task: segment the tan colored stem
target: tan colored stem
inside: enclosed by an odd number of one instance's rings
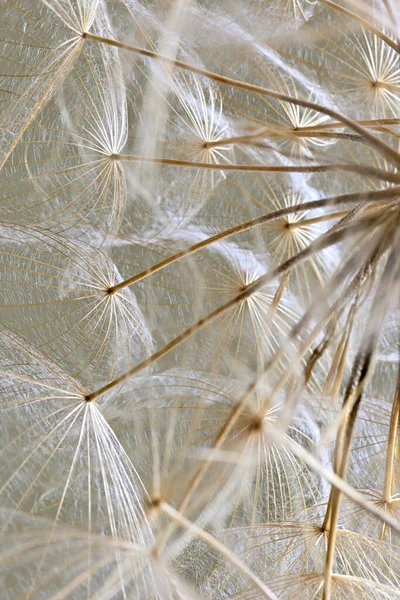
[[[378,179],[395,183],[400,183],[400,175],[383,170],[358,164],[344,163],[317,165],[266,166],[264,165],[239,164],[229,164],[200,162],[164,157],[151,157],[132,155],[116,154],[112,156],[114,160],[174,166],[221,171],[271,172],[275,173],[308,173],[345,171],[373,177]]]
[[[295,129],[286,128],[288,129],[270,128],[266,127],[256,132],[247,134],[240,136],[234,136],[220,139],[210,142],[204,143],[204,147],[210,149],[222,146],[237,144],[248,145],[254,145],[266,138],[279,139],[279,138],[286,139],[290,136],[295,137],[306,137],[336,139],[345,139],[350,141],[365,142],[362,136],[348,133],[335,133],[323,130],[314,130],[313,135],[309,130],[301,128]]]
[[[328,309],[325,315],[317,324],[313,329],[311,333],[301,346],[293,360],[298,364],[303,358],[321,333],[324,327],[328,326],[333,318],[337,318],[344,303],[357,289],[359,285],[361,273],[366,269],[364,264],[362,269],[339,297]],[[329,297],[332,292],[340,285],[340,281],[346,279],[350,274],[356,264],[356,258],[352,257],[342,268],[328,284],[324,291],[317,296],[302,317],[292,329],[288,336],[288,341],[294,340],[309,323],[315,313],[315,306],[325,301],[325,296]],[[263,405],[263,410],[267,410],[271,398],[274,398],[281,391],[291,375],[291,370],[289,369],[279,377],[278,381],[269,393],[266,401]],[[269,364],[269,368],[278,362],[284,354],[284,346],[281,345],[272,358]],[[296,403],[289,410],[290,406],[287,402],[285,405],[285,421],[288,425],[291,420]],[[368,245],[359,252],[363,253],[365,251],[369,254]],[[300,391],[296,396],[297,400],[300,396]],[[356,216],[357,212],[353,211],[353,216]],[[375,247],[373,247],[371,252],[375,252]],[[366,264],[371,265],[370,260]]]
[[[260,591],[263,597],[272,600],[279,600],[274,592],[259,579],[247,566],[241,559],[230,551],[225,545],[198,526],[187,519],[179,512],[165,502],[161,502],[160,507],[162,511],[183,528],[189,531],[199,538],[206,542],[209,547],[223,556],[252,582],[255,587]]]
[[[128,44],[109,38],[86,32],[82,34],[83,39],[88,39],[125,50],[134,52],[140,55],[155,59],[167,64],[204,76],[219,83],[242,89],[282,101],[313,110],[326,115],[344,124],[368,141],[391,162],[397,166],[400,166],[400,155],[392,148],[351,119],[331,109],[309,101],[303,100],[284,94],[263,87],[227,77],[164,55],[159,54],[156,52]]]
[[[364,388],[368,381],[376,345],[379,338],[379,333],[389,304],[384,301],[386,290],[391,288],[398,271],[398,262],[396,243],[400,237],[395,233],[397,223],[393,222],[392,236],[388,234],[388,239],[392,238],[394,233],[393,245],[386,264],[385,269],[380,281],[380,285],[374,299],[369,315],[368,325],[361,344],[359,352],[355,360],[352,373],[343,402],[344,418],[339,429],[336,442],[334,468],[336,474],[344,479],[349,459],[354,428]],[[328,532],[328,544],[324,569],[324,582],[322,594],[322,600],[331,600],[331,594],[332,578],[339,514],[342,494],[339,490],[332,488],[323,525]],[[376,253],[377,257],[388,248],[388,240],[384,239],[380,251]]]
[[[306,202],[298,205],[283,208],[273,212],[265,214],[228,229],[189,247],[166,258],[147,269],[109,288],[109,293],[116,293],[153,274],[173,263],[196,252],[201,249],[224,239],[252,228],[284,217],[290,214],[348,202],[350,203],[359,202],[368,203],[377,201],[382,199],[390,199],[400,195],[400,187],[387,188],[389,189],[370,192],[361,192],[336,196],[315,201]],[[296,223],[291,224],[292,227],[300,226],[326,220],[327,216],[323,216]],[[342,216],[343,212],[339,212],[329,216],[335,218]]]
[[[400,403],[400,372],[399,370],[395,395],[392,407],[387,448],[385,479],[383,493],[383,501],[389,503],[392,499],[394,491],[394,470],[396,446],[399,442]]]
[[[360,120],[356,122],[361,126],[368,128],[379,129],[386,126],[393,125],[400,125],[400,119],[396,118],[388,118],[384,119]],[[339,122],[332,122],[330,123],[325,123],[317,125],[309,126],[300,128],[299,131],[302,131],[304,133],[309,133],[328,130],[330,129],[339,128],[343,127],[343,124]]]
[[[284,441],[285,447],[313,471],[318,474],[334,487],[341,491],[347,497],[370,514],[375,516],[394,531],[400,534],[400,522],[381,509],[376,503],[369,501],[352,486],[335,473],[323,466],[319,460],[310,452],[286,436]],[[282,433],[271,429],[269,433],[272,440],[279,444],[281,441]]]
[[[397,43],[367,20],[348,9],[336,3],[331,0],[319,0],[320,3],[324,4],[337,11],[349,17],[359,23],[363,27],[381,39],[398,53],[400,52],[399,47]]]
[[[346,234],[348,229],[352,228],[355,232],[364,230],[370,226],[372,222],[377,222],[373,217],[366,217],[360,220],[355,224],[351,224],[341,229],[330,232],[315,241],[299,253],[244,287],[242,291],[230,300],[199,320],[186,330],[168,343],[158,351],[134,367],[96,391],[91,393],[86,396],[86,401],[92,401],[124,382],[152,364],[164,356],[169,352],[201,330],[206,326],[235,306],[249,297],[263,287],[272,280],[280,277],[284,275],[294,267],[306,260],[316,252],[320,251],[340,241]]]
[[[259,382],[259,378],[265,375],[267,371],[273,364],[277,362],[283,353],[282,347],[280,347],[273,358],[266,363],[260,374],[248,387],[244,395],[232,410],[227,420],[220,431],[213,444],[210,459],[212,458],[213,453],[219,449],[222,445],[240,416],[245,409],[252,395],[255,391]],[[210,465],[210,460],[203,463],[191,481],[187,491],[178,510],[184,512],[190,500]],[[297,356],[298,360],[302,358],[322,329],[329,321],[335,312],[335,308],[331,307],[328,314],[314,330],[308,338],[303,344]],[[282,376],[278,385],[274,388],[269,396],[273,397],[279,391],[290,376],[290,372],[288,369]],[[283,278],[277,290],[274,300],[277,302],[287,282],[288,272]],[[292,329],[288,339],[293,340],[301,328],[298,325]],[[261,409],[265,412],[267,408],[264,404]],[[306,323],[307,319],[305,314],[302,321]],[[312,308],[308,314],[313,314]],[[167,532],[166,537],[171,532]],[[270,402],[269,397],[267,402]]]
[[[348,394],[344,401],[344,408],[347,409],[347,405],[350,404],[348,417],[342,424],[337,437],[335,459],[335,473],[343,479],[346,472],[351,449],[351,444],[355,421],[363,389],[367,380],[371,357],[370,351],[364,358],[359,379],[354,389],[355,382],[352,378],[348,387]],[[333,567],[336,545],[340,505],[341,505],[342,492],[336,488],[332,488],[322,528],[328,532],[328,543],[324,567],[324,583],[322,593],[322,600],[331,600],[331,594]],[[356,363],[354,377],[357,377],[358,367]]]
[[[327,214],[312,218],[306,219],[301,219],[301,220],[289,223],[288,226],[291,230],[298,228],[307,227],[311,225],[336,219],[340,219],[349,214],[350,210],[342,210],[344,211],[339,211],[332,213]]]
[[[330,600],[331,596],[332,579],[333,569],[333,564],[335,553],[337,534],[337,528],[340,505],[340,501],[342,493],[336,488],[332,488],[330,499],[332,498],[332,507],[330,511],[329,533],[328,538],[328,543],[323,571],[324,581],[322,592],[322,600]]]
[[[27,118],[23,117],[24,121],[24,125],[13,135],[12,140],[6,151],[0,159],[0,169],[2,169],[7,160],[19,142],[24,133],[32,123],[52,94],[62,83],[66,78],[80,54],[84,44],[79,40],[71,46],[71,49],[62,53],[61,57],[67,56],[61,64],[61,68],[57,68],[48,72],[51,76],[45,84],[42,90],[40,90],[41,81],[39,81],[35,90],[28,93],[24,93],[20,100],[15,104],[16,108],[12,117],[12,121],[6,122],[11,131],[17,119],[21,119],[21,115],[26,108],[28,101],[34,99],[34,94],[39,93],[37,98],[31,107]],[[60,60],[60,56],[52,62],[52,67]],[[46,73],[42,73],[39,78],[44,78]],[[2,130],[6,128],[2,125]]]
[[[213,454],[220,448],[231,431],[240,416],[247,406],[252,395],[255,391],[259,383],[260,377],[264,376],[270,367],[282,352],[281,347],[276,353],[274,358],[268,361],[264,366],[261,373],[248,387],[244,395],[232,410],[228,418],[222,427],[213,444],[209,460],[203,463],[193,477],[183,498],[179,507],[180,512],[185,511],[192,497],[199,485],[204,475],[209,469]],[[310,346],[322,328],[329,320],[335,312],[334,307],[331,307],[328,314],[322,322],[320,326],[315,328],[308,340],[306,340],[299,354],[301,358]],[[159,542],[158,547],[163,547],[172,531],[172,528],[167,528]],[[276,298],[278,298],[286,283],[287,273],[281,283],[276,293]],[[293,339],[300,328],[297,325],[290,334],[289,339]],[[290,372],[287,371],[281,380],[286,379],[290,376]],[[273,398],[274,391],[270,394]]]
[[[353,327],[356,309],[356,304],[354,303],[350,310],[346,320],[346,323],[329,371],[325,383],[323,391],[323,397],[330,393],[332,397],[332,399],[336,401],[338,396],[340,386],[343,376],[346,363],[346,358],[350,341],[351,334]]]

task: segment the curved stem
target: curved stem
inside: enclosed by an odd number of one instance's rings
[[[400,167],[400,154],[351,119],[331,109],[309,101],[303,100],[284,94],[263,87],[227,77],[187,63],[143,48],[131,45],[109,38],[86,32],[84,32],[81,37],[125,50],[134,52],[140,55],[145,56],[205,77],[219,83],[242,89],[282,101],[313,110],[326,115],[344,124],[368,141],[391,162]]]

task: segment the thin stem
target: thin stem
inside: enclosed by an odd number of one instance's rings
[[[387,119],[382,119],[360,120],[356,121],[360,126],[368,128],[379,129],[385,126],[392,125],[400,125],[400,119],[396,118],[385,118]],[[325,123],[316,125],[306,126],[299,128],[299,130],[305,133],[309,132],[320,131],[324,131],[328,129],[340,128],[344,126],[341,122],[333,122],[329,123]]]
[[[323,571],[324,581],[322,592],[322,600],[330,600],[331,596],[331,592],[333,569],[333,564],[335,553],[337,534],[337,527],[338,523],[341,493],[337,488],[332,488],[330,499],[332,503],[330,513],[330,517],[328,543]]]
[[[357,305],[354,303],[349,310],[340,340],[333,358],[329,372],[324,385],[323,396],[330,394],[332,399],[336,401],[339,394],[339,390],[343,377],[346,362],[346,358],[349,347],[351,335],[353,328]]]
[[[372,353],[368,352],[364,358],[360,369],[357,359],[355,365],[344,402],[344,408],[346,411],[347,404],[351,404],[349,416],[342,425],[338,433],[336,445],[335,468],[335,472],[343,479],[347,468],[351,447],[352,436],[363,389],[367,378]],[[334,558],[336,545],[338,523],[342,492],[336,488],[332,488],[322,528],[324,531],[328,531],[328,543],[324,567],[324,582],[322,596],[322,600],[330,600]],[[357,374],[361,371],[360,375]]]
[[[383,493],[383,501],[387,503],[391,501],[394,491],[394,468],[396,447],[398,443],[400,414],[400,370],[399,370],[394,400],[392,407],[388,438],[384,486]]]
[[[335,471],[343,480],[346,471],[350,454],[352,438],[358,409],[360,405],[361,397],[367,378],[371,361],[372,351],[368,351],[362,359],[361,366],[356,359],[352,377],[349,384],[347,394],[344,401],[344,409],[350,403],[350,411],[348,417],[342,425],[338,433],[336,445],[335,467]],[[322,600],[330,600],[331,596],[332,577],[337,535],[340,505],[341,505],[342,492],[336,488],[332,488],[322,528],[323,530],[328,531],[328,543],[324,567],[324,582],[322,594]]]
[[[369,378],[374,353],[379,337],[379,333],[389,304],[385,299],[386,290],[391,289],[398,272],[398,260],[396,256],[396,246],[399,236],[395,236],[393,246],[389,256],[370,312],[368,325],[357,356],[355,360],[351,377],[344,397],[343,406],[345,417],[338,432],[335,452],[334,471],[343,479],[346,472],[351,449],[352,439],[356,420],[361,401],[363,391]],[[342,495],[340,490],[332,488],[322,529],[328,530],[328,544],[324,568],[324,582],[322,594],[322,600],[331,600],[331,592],[333,568],[340,506]],[[381,250],[382,254],[387,247],[388,242],[385,238]]]
[[[313,471],[318,474],[334,487],[341,491],[345,496],[390,527],[394,531],[400,534],[400,522],[394,519],[384,511],[375,503],[367,500],[351,485],[335,473],[323,466],[321,462],[310,452],[298,444],[293,440],[286,436],[284,441],[285,447]],[[271,429],[269,432],[271,439],[277,443],[282,443],[282,432]]]
[[[358,164],[344,163],[317,165],[265,166],[266,165],[232,164],[209,163],[162,157],[151,157],[132,155],[115,154],[111,156],[114,160],[155,164],[184,167],[223,171],[271,172],[288,173],[306,173],[329,172],[335,172],[339,171],[352,172],[373,177],[378,179],[395,183],[400,183],[400,175],[383,170]]]
[[[248,145],[256,145],[265,138],[278,138],[288,139],[288,136],[299,137],[306,137],[336,139],[343,139],[357,142],[366,143],[362,136],[348,133],[338,133],[322,130],[315,130],[311,136],[309,131],[300,127],[296,129],[290,128],[271,128],[265,127],[258,131],[240,136],[234,136],[225,138],[221,138],[217,140],[203,143],[205,148],[210,149],[222,146],[237,144]]]
[[[329,305],[324,315],[313,328],[310,335],[301,345],[296,355],[292,357],[291,365],[298,365],[313,344],[321,334],[324,327],[328,326],[332,319],[339,320],[342,308],[346,302],[358,289],[366,269],[372,268],[373,257],[379,245],[387,235],[387,230],[384,226],[378,238],[378,244],[371,240],[359,247],[359,252],[351,256],[315,298],[301,318],[293,327],[287,337],[287,343],[292,341],[315,319],[315,309],[319,306],[326,306],[326,300],[356,269],[357,274],[344,290],[333,304]],[[263,406],[264,411],[268,410],[270,400],[278,395],[292,374],[292,369],[288,369],[280,377],[278,381],[269,393]],[[281,422],[288,426],[292,418],[300,396],[299,392],[294,403],[285,402],[285,410]],[[282,343],[269,362],[268,370],[284,355],[285,348]],[[343,219],[341,223],[337,223],[331,231],[338,230],[341,225],[349,219],[354,219],[361,211],[361,207],[357,206],[352,212]],[[306,366],[302,384],[306,385],[309,377],[308,371],[312,365],[309,361],[309,366]],[[319,350],[314,358],[318,359],[318,354],[325,350],[325,341],[318,345]],[[360,271],[359,256],[365,257]],[[361,239],[356,241],[357,246]]]
[[[262,596],[271,600],[279,600],[273,591],[260,580],[247,566],[241,559],[230,551],[225,545],[198,526],[187,519],[166,502],[161,502],[160,507],[162,511],[183,528],[191,532],[196,536],[206,542],[208,546],[223,556],[229,561],[241,572],[247,577],[262,594]]]
[[[386,9],[390,21],[394,26],[394,33],[400,48],[400,40],[397,27],[396,28],[397,22],[397,20],[392,6],[391,5],[391,0],[383,0],[383,3]]]
[[[252,92],[316,111],[326,115],[344,124],[368,141],[391,162],[400,167],[400,155],[394,150],[351,119],[333,110],[315,103],[300,99],[268,89],[263,87],[227,77],[187,63],[157,53],[137,46],[129,45],[119,41],[87,32],[82,33],[83,39],[88,39],[125,50],[134,52],[140,55],[155,59],[167,64],[198,74],[220,83]]]
[[[339,211],[307,219],[302,219],[298,221],[288,223],[287,227],[291,230],[298,228],[307,227],[314,224],[329,221],[336,219],[340,219],[351,213],[349,208],[348,210]]]
[[[194,335],[217,318],[239,303],[244,300],[250,295],[255,292],[247,285],[239,294],[215,310],[199,320],[181,334],[169,342],[161,349],[128,371],[96,391],[86,396],[86,401],[92,401],[132,377],[158,360],[182,343]],[[261,283],[258,279],[255,283]]]
[[[12,135],[11,141],[5,151],[0,158],[0,170],[4,165],[23,135],[47,101],[50,96],[61,84],[65,80],[67,76],[81,52],[83,45],[82,40],[71,40],[71,45],[56,58],[52,62],[47,72],[41,74],[36,84],[35,95],[29,90],[23,94],[18,103],[15,104],[16,110],[11,114],[12,122],[8,121],[6,128],[2,124],[2,130],[6,131],[9,127],[11,132],[17,120],[19,121],[29,105],[29,113],[22,117],[22,121],[23,125]],[[54,69],[56,64],[61,62],[61,66]],[[52,49],[52,55],[56,49]],[[52,75],[47,78],[46,75]]]
[[[186,249],[172,255],[153,265],[149,268],[109,288],[109,293],[116,293],[155,273],[169,265],[206,247],[229,237],[247,230],[284,217],[290,214],[348,202],[360,202],[371,203],[379,200],[395,198],[400,192],[400,187],[394,187],[383,190],[368,192],[361,192],[336,196],[315,201],[306,202],[293,206],[283,208],[273,212],[267,213],[226,230],[197,243]],[[317,222],[322,219],[324,220],[328,217],[324,216],[297,223],[291,224],[291,227]],[[343,213],[338,213],[329,216],[332,218],[340,217]]]
[[[319,2],[326,5],[335,10],[344,14],[359,23],[363,27],[381,39],[398,53],[400,52],[399,45],[383,32],[377,28],[371,23],[367,20],[358,15],[350,10],[336,3],[331,0],[319,0]]]
[[[203,477],[208,470],[214,453],[220,449],[229,434],[240,416],[248,405],[248,403],[258,386],[261,378],[265,376],[267,372],[278,358],[282,352],[282,347],[280,347],[273,357],[265,363],[260,373],[247,388],[246,392],[234,407],[218,434],[213,444],[209,459],[208,461],[204,461],[193,477],[181,502],[179,508],[180,512],[184,512]],[[305,341],[298,355],[299,361],[311,345],[313,340],[319,333],[323,325],[328,323],[329,320],[335,312],[334,306],[328,310],[328,314],[322,321],[321,325],[315,328],[308,340]],[[301,331],[301,324],[307,324],[307,314],[313,315],[313,304],[300,321],[301,322],[294,327],[289,335],[288,340],[292,340]],[[159,543],[159,548],[164,545],[172,531],[170,527],[163,535]],[[283,278],[276,294],[277,301],[285,283],[288,273]],[[289,369],[281,379],[281,381],[287,379],[291,374]],[[274,397],[276,388],[269,394]]]
[[[232,308],[252,295],[272,280],[281,277],[293,268],[306,260],[316,252],[320,251],[340,241],[348,233],[349,228],[355,233],[369,228],[372,224],[376,224],[376,219],[372,216],[367,216],[355,223],[346,224],[340,229],[330,232],[314,241],[306,248],[277,267],[266,273],[247,285],[234,297],[204,317],[199,320],[186,330],[168,343],[158,351],[134,367],[96,391],[86,396],[86,401],[92,401],[127,380],[152,364],[205,327]]]

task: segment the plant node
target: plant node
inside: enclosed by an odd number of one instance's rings
[[[155,496],[151,496],[147,502],[147,507],[149,511],[159,510],[162,501],[161,497],[158,495],[153,495]]]
[[[263,429],[263,418],[259,415],[251,415],[249,418],[248,429],[250,433],[260,433]]]

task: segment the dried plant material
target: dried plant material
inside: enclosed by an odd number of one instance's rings
[[[372,600],[400,600],[400,232],[400,13],[397,0],[226,0],[0,0],[0,414],[0,586],[5,600]]]

